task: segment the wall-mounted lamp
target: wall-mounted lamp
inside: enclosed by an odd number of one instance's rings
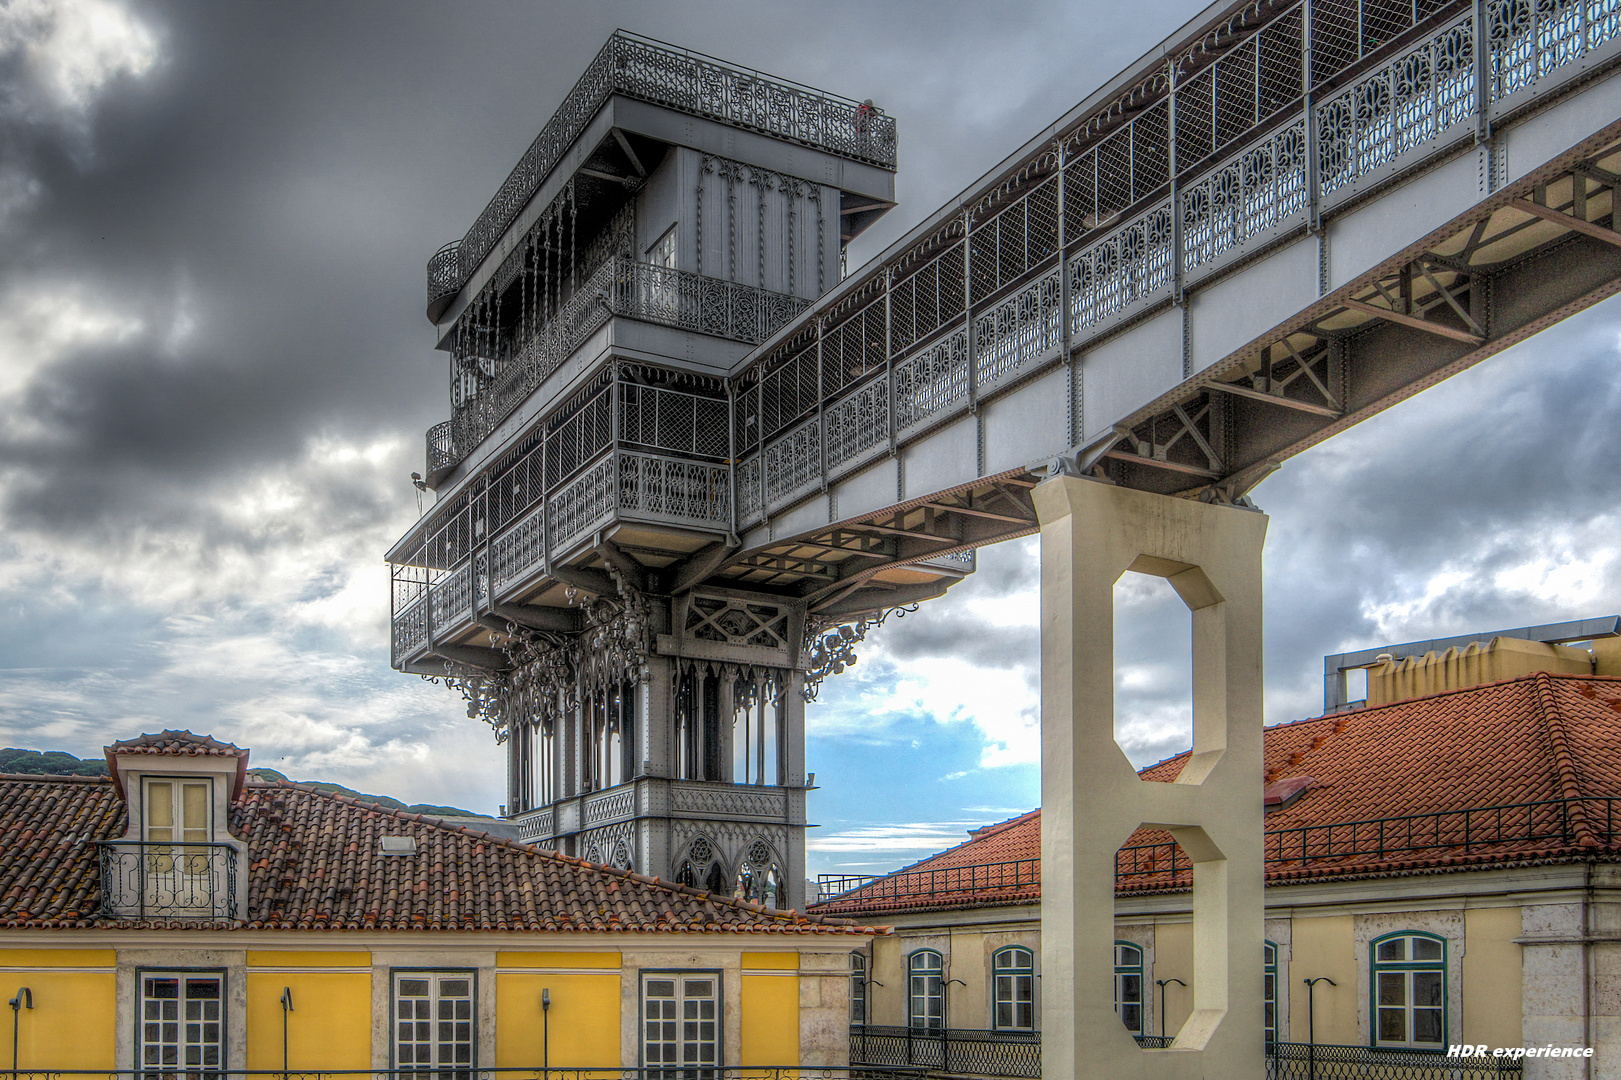
[[[1178,978],[1156,980],[1156,985],[1160,991],[1160,1005],[1161,1037],[1165,1037],[1166,1031],[1165,988],[1170,982],[1186,988],[1187,984]]]
[[[280,1003],[283,1010],[283,1071],[285,1076],[289,1067],[288,1040],[288,1016],[293,1009],[292,995],[290,987],[285,987],[280,998]]]
[[[19,987],[16,996],[10,999],[8,1003],[14,1013],[13,1036],[12,1074],[16,1075],[18,1068],[18,1046],[20,1010],[25,1007],[32,1011],[34,1006],[31,988],[26,987]]]
[[[549,1015],[550,1001],[549,988],[543,988],[541,998],[541,1006],[543,1014],[543,1068],[549,1068]]]

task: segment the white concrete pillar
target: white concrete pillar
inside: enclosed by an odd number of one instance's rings
[[[1263,1075],[1262,649],[1261,554],[1268,520],[1260,513],[1146,493],[1073,477],[1056,477],[1037,486],[1033,495],[1042,528],[1042,827],[1043,1077],[1050,1080],[1069,1077],[1246,1080]],[[1140,824],[1169,829],[1194,862],[1194,1010],[1167,1051],[1139,1050],[1113,1010],[1114,873],[1116,853]],[[1192,756],[1175,783],[1142,782],[1114,739],[1113,585],[1128,570],[1166,577],[1192,611],[1194,744]]]

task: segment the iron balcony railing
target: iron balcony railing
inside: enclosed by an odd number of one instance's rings
[[[896,168],[896,121],[872,106],[623,31],[616,31],[596,56],[460,243],[440,249],[428,266],[429,305],[460,290],[609,96],[616,93],[737,127],[760,132],[887,169]]]
[[[437,455],[447,455],[452,464],[461,460],[612,317],[625,317],[757,345],[806,308],[809,302],[803,298],[616,256],[603,264],[515,354],[501,363],[495,375],[466,405],[457,409],[446,434],[440,434],[443,423],[430,430],[429,472]]]
[[[1523,1076],[1523,1062],[1510,1058],[1476,1057],[1448,1057],[1441,1051],[1392,1049],[1358,1046],[1288,1043],[1279,1042],[1267,1045],[1267,1080],[1507,1080]]]
[[[851,1069],[829,1065],[604,1065],[566,1069],[507,1067],[492,1069],[451,1065],[419,1065],[410,1069],[212,1069],[203,1065],[164,1064],[134,1069],[5,1069],[6,1080],[63,1080],[66,1076],[89,1080],[246,1080],[902,1080],[917,1080],[917,1070]]]
[[[1579,797],[1267,830],[1264,836],[1264,861],[1270,867],[1302,866],[1315,862],[1371,856],[1380,860],[1398,854],[1445,849],[1478,854],[1498,845],[1529,842],[1571,848],[1589,840],[1602,846],[1616,843],[1621,822],[1621,798]],[[903,872],[882,876],[824,874],[818,876],[819,893],[824,900],[857,899],[864,901],[939,899],[943,897],[990,894],[1040,884],[1040,859],[1030,859]],[[1121,847],[1116,862],[1116,888],[1185,887],[1191,883],[1191,861],[1174,841]]]
[[[960,1030],[867,1025],[853,1025],[850,1030],[851,1068],[887,1067],[920,1069],[926,1072],[990,1077],[1041,1078],[1041,1037],[1039,1031]],[[1437,1051],[1390,1049],[1355,1046],[1288,1043],[1268,1043],[1266,1053],[1266,1080],[1506,1080],[1523,1076],[1523,1063],[1509,1058],[1449,1058]],[[1142,1049],[1166,1049],[1175,1042],[1172,1036],[1140,1036],[1135,1039]]]
[[[105,916],[121,918],[177,918],[226,919],[235,917],[239,851],[235,846],[224,843],[168,843],[101,841],[100,852],[101,911]]]

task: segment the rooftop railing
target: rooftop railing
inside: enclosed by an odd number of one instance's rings
[[[616,93],[740,128],[756,131],[887,169],[896,168],[896,128],[894,119],[865,104],[623,31],[616,31],[588,67],[459,244],[440,249],[428,266],[429,305],[460,290],[609,96]]]
[[[1368,857],[1382,860],[1395,855],[1444,850],[1476,855],[1506,844],[1534,843],[1572,849],[1588,841],[1600,845],[1614,845],[1621,825],[1621,798],[1578,797],[1275,829],[1264,833],[1264,860],[1269,869]],[[819,891],[824,900],[925,901],[992,894],[1040,884],[1039,858],[900,872],[884,876],[818,875]],[[1121,889],[1185,888],[1191,884],[1191,860],[1175,841],[1123,846],[1116,855],[1116,888]]]

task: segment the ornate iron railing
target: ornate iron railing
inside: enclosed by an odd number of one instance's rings
[[[238,849],[226,843],[160,843],[121,841],[101,841],[100,846],[101,912],[108,917],[226,919],[235,917]]]
[[[430,318],[435,318],[442,313],[442,304],[458,292],[463,281],[460,271],[459,256],[460,239],[443,245],[430,259],[427,266],[427,296]]]
[[[454,436],[454,426],[452,421],[444,421],[429,428],[426,433],[426,472],[431,477],[434,473],[451,468],[462,458],[457,452]]]
[[[850,1060],[853,1068],[870,1066],[925,1069],[934,1072],[994,1077],[1041,1078],[1041,1032],[919,1028],[852,1024],[850,1031]],[[1447,1058],[1441,1052],[1322,1044],[1268,1043],[1266,1055],[1266,1080],[1509,1080],[1523,1075],[1523,1062],[1510,1058]],[[1174,1043],[1174,1036],[1138,1036],[1135,1041],[1144,1049],[1166,1049]]]
[[[1289,1043],[1268,1043],[1267,1058],[1267,1080],[1494,1080],[1521,1077],[1523,1073],[1523,1062],[1510,1058],[1451,1058],[1438,1051],[1388,1049],[1356,1046]]]
[[[754,130],[892,170],[897,162],[895,120],[867,105],[623,31],[613,33],[461,241],[440,250],[429,264],[429,302],[460,290],[609,96],[616,93],[745,129]]]
[[[893,366],[893,426],[908,438],[907,426],[972,405],[1001,375],[1056,358],[1046,295],[1027,294],[1061,262],[1068,302],[1065,346],[1076,350],[1266,246],[1311,226],[1315,217],[1476,134],[1540,96],[1621,57],[1621,0],[1490,0],[1475,10],[1455,0],[1355,0],[1338,6],[1293,4],[1256,22],[1249,9],[1222,32],[1232,44],[1214,63],[1204,63],[1211,38],[1167,54],[1168,68],[1146,75],[1122,98],[1076,124],[912,245],[863,272],[863,279],[817,316],[825,334],[873,312],[856,364],[863,371]],[[739,455],[753,455],[842,392],[843,385],[820,385],[810,394],[791,370],[806,356],[820,369],[823,349],[815,335],[805,333],[760,354],[743,374],[761,425],[754,439],[739,442]]]
[[[606,261],[510,359],[502,363],[491,383],[453,417],[452,451],[459,461],[568,359],[571,354],[612,317],[625,317],[750,343],[760,343],[809,305],[801,298],[620,257]]]
[[[86,1080],[241,1080],[904,1080],[917,1080],[917,1070],[847,1069],[841,1065],[577,1065],[563,1069],[511,1069],[474,1069],[465,1065],[419,1065],[410,1069],[218,1069],[204,1065],[168,1064],[136,1069],[5,1069],[6,1080],[61,1080],[65,1077],[82,1077]]]
[[[1383,859],[1391,855],[1445,849],[1471,853],[1510,843],[1579,844],[1584,836],[1606,845],[1621,841],[1621,798],[1580,797],[1268,830],[1264,835],[1265,864],[1278,867],[1365,856]],[[932,900],[950,896],[976,896],[1040,884],[1040,859],[1029,859],[903,872],[882,876],[823,874],[817,878],[822,899],[857,899],[861,901]],[[1175,841],[1123,846],[1116,857],[1116,888],[1187,887],[1191,882],[1191,860]]]

